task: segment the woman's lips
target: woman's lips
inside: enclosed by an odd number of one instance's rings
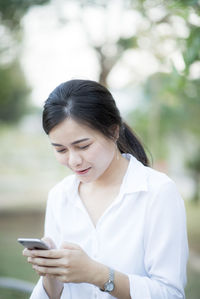
[[[89,168],[82,170],[78,171],[76,170],[75,172],[80,175],[85,174],[92,168],[90,166]]]

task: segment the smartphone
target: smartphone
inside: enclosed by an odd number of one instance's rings
[[[48,245],[41,240],[40,239],[24,238],[19,238],[17,239],[19,243],[23,245],[25,247],[29,249],[35,249],[46,250],[50,249]]]

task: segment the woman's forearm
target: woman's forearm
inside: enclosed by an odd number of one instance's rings
[[[55,278],[50,277],[47,275],[43,277],[43,286],[46,292],[50,299],[60,299],[61,293],[62,295],[63,287],[63,283],[58,280]]]
[[[120,272],[116,271],[115,270],[114,281],[115,287],[113,291],[112,290],[111,295],[119,299],[131,299],[130,294],[130,289],[129,280],[128,276]],[[106,266],[102,264],[95,261],[94,261],[92,266],[91,273],[93,273],[90,283],[91,283],[97,286],[102,289],[103,289],[105,283],[108,281],[109,277],[109,268]]]

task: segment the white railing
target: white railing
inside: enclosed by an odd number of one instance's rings
[[[34,284],[29,282],[13,278],[7,277],[0,277],[0,288],[4,288],[18,290],[22,292],[29,293],[31,293],[34,287]]]

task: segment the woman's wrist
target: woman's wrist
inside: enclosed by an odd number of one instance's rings
[[[58,280],[55,278],[51,277],[47,275],[43,277],[43,287],[45,291],[49,297],[49,298],[54,299],[59,299],[62,293],[63,289],[63,283]]]
[[[95,261],[92,261],[91,266],[90,276],[90,280],[87,282],[99,287],[100,289],[104,289],[104,285],[109,279],[109,267],[108,267],[103,264],[99,263]],[[115,297],[121,299],[130,299],[130,288],[128,275],[122,273],[117,271],[115,271],[114,279],[114,283],[115,285],[114,290],[110,293]]]
[[[93,260],[92,259],[91,267],[89,273],[90,273],[90,277],[88,283],[90,283],[99,287],[99,288],[103,288],[106,281],[108,281],[109,277],[109,268],[103,264],[100,263]]]

